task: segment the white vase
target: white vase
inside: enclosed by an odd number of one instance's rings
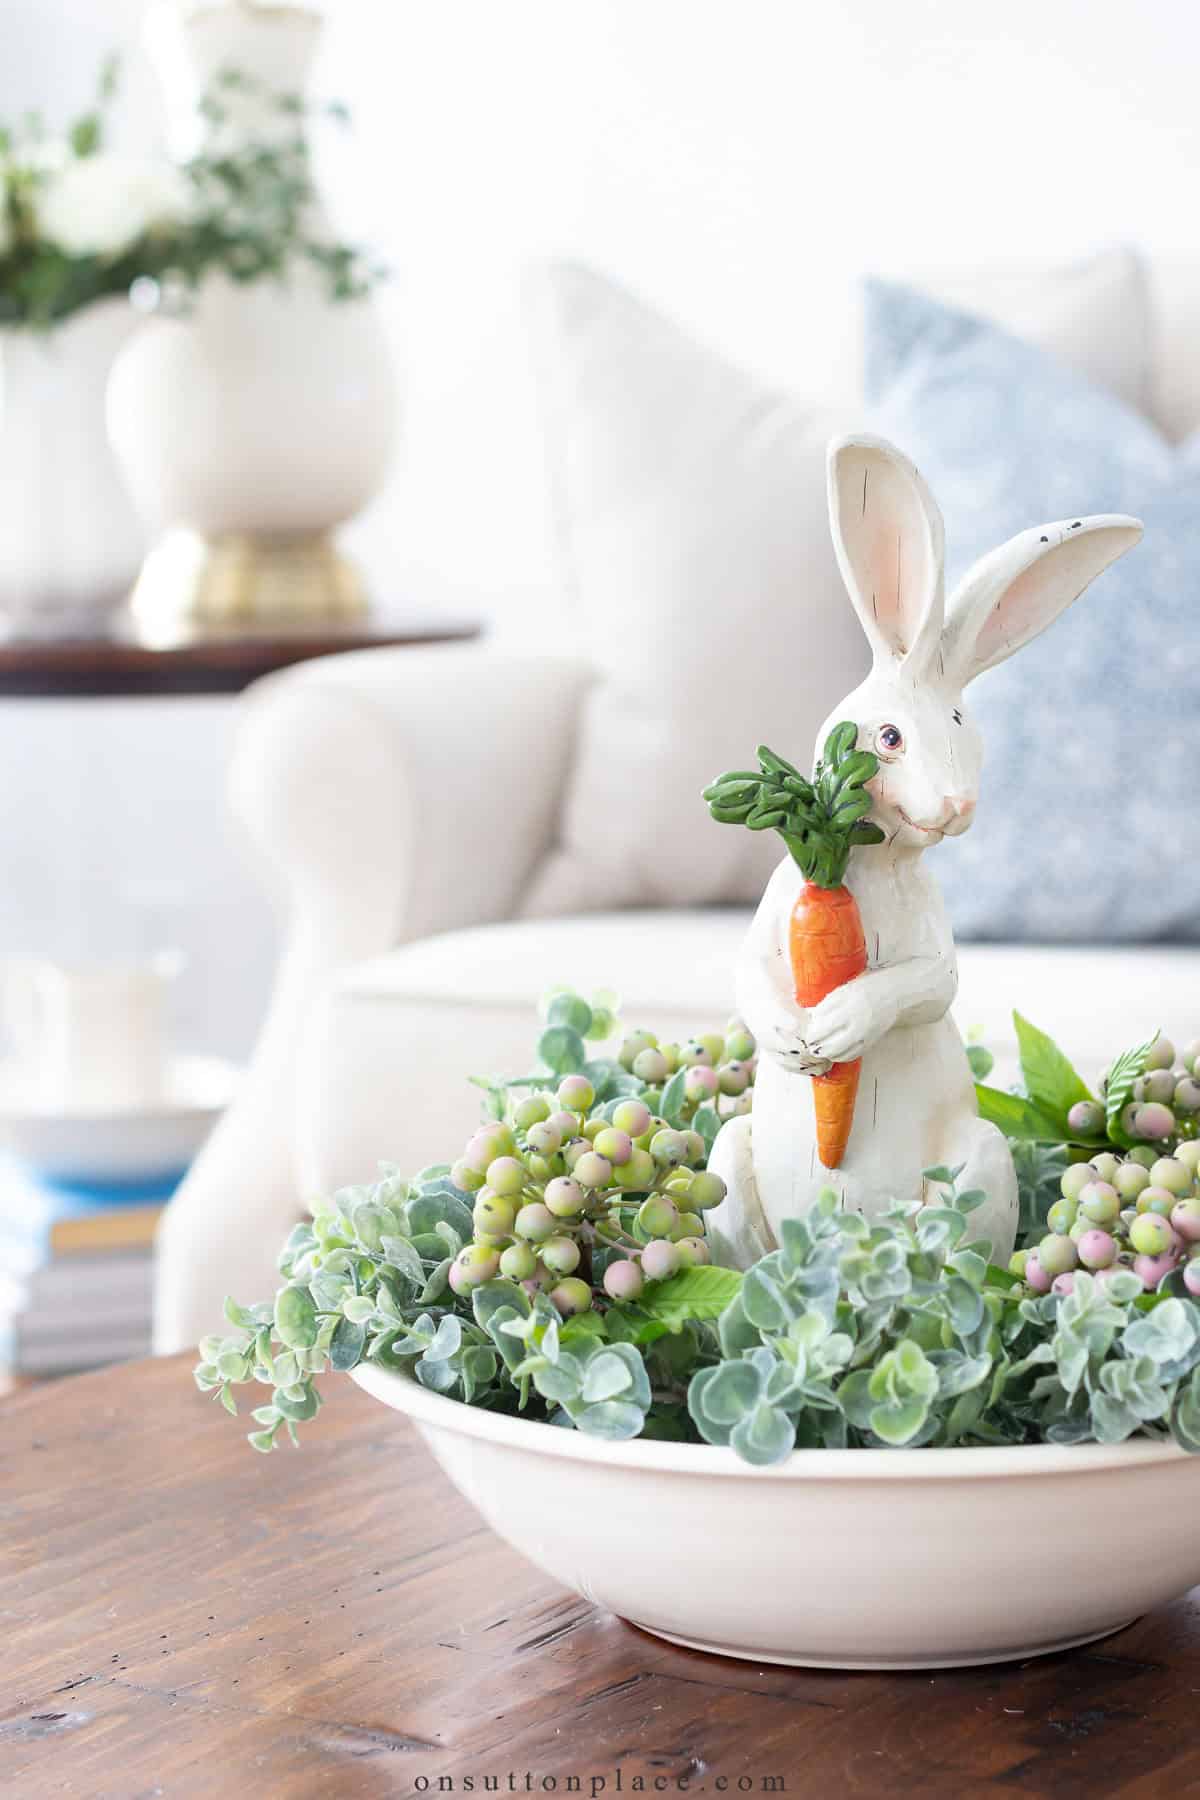
[[[145,518],[163,540],[148,560],[135,602],[144,617],[184,613],[203,620],[258,618],[275,611],[332,612],[358,609],[361,593],[328,541],[330,532],[361,510],[383,482],[394,437],[396,402],[391,360],[376,310],[370,299],[332,302],[320,272],[297,264],[284,281],[237,285],[223,277],[209,278],[186,318],[153,320],[120,359],[111,384],[109,414],[114,443]],[[233,0],[181,13],[174,7],[156,12],[151,42],[169,97],[195,99],[220,68],[244,70],[271,92],[301,92],[322,21],[305,7],[265,7]],[[225,130],[229,138],[256,139],[281,128],[280,115],[252,94],[238,98]],[[320,232],[325,222],[317,204],[309,223]],[[180,114],[176,136],[183,139],[189,118]]]
[[[95,302],[48,331],[10,328],[0,331],[0,615],[18,633],[93,629],[129,595],[142,556],[144,536],[109,443],[105,420],[105,393],[113,361],[136,324],[137,315],[123,298]]]

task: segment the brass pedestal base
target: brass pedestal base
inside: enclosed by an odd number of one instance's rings
[[[133,591],[131,608],[146,641],[177,641],[181,634],[259,632],[360,618],[368,608],[358,571],[340,554],[329,534],[282,538],[261,538],[239,535],[207,540],[188,532],[172,533],[149,552]]]

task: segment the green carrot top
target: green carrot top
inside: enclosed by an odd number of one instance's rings
[[[872,752],[856,749],[857,725],[846,720],[832,729],[811,781],[781,757],[764,746],[757,747],[759,767],[756,771],[733,771],[720,776],[702,793],[714,820],[723,823],[743,824],[752,830],[777,829],[807,880],[827,889],[842,885],[851,847],[883,842],[884,832],[866,820],[872,801],[864,786],[878,772],[878,759]]]

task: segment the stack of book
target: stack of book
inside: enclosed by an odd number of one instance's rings
[[[0,1370],[15,1378],[37,1378],[74,1372],[150,1354],[154,1236],[166,1198],[159,1193],[152,1200],[138,1192],[98,1194],[43,1186],[13,1164],[0,1164]]]

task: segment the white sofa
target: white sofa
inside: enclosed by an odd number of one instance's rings
[[[190,1343],[219,1322],[225,1292],[248,1301],[273,1291],[275,1250],[308,1197],[337,1185],[370,1178],[381,1159],[414,1168],[453,1156],[479,1110],[468,1074],[521,1073],[535,1037],[534,1000],[552,982],[619,987],[625,1018],[683,1034],[731,1011],[731,964],[747,908],[661,907],[534,918],[517,916],[560,832],[585,709],[610,672],[565,630],[562,653],[476,646],[352,654],[308,664],[260,683],[247,699],[231,778],[232,800],[287,911],[291,927],[271,1009],[243,1091],[168,1209],[159,1243],[156,1346],[166,1352]],[[1200,951],[1169,947],[1139,949],[961,945],[958,1015],[1012,1066],[1011,1007],[1019,1004],[1085,1065],[1157,1025],[1193,1035],[1200,1029]],[[1174,436],[1200,423],[1200,367],[1186,322],[1197,279],[1190,269],[1166,283],[1149,381]],[[700,777],[717,772],[691,744]]]

